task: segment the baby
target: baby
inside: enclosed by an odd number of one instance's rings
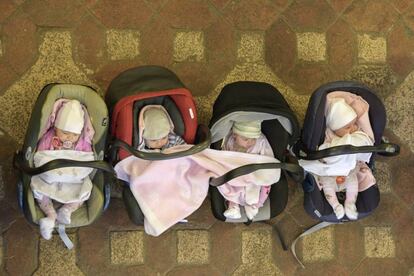
[[[156,105],[149,105],[144,107],[140,113],[139,128],[141,133],[140,137],[141,137],[138,149],[149,151],[161,151],[168,148],[178,145],[185,144],[185,141],[178,135],[174,134],[174,126],[170,117],[167,111],[162,106]]]
[[[71,214],[80,207],[89,196],[92,185],[88,176],[92,169],[86,168],[63,168],[50,171],[37,176],[32,177],[31,185],[35,198],[46,217],[39,219],[40,231],[42,237],[48,240],[51,238],[56,220],[61,223],[66,224],[71,224]],[[42,165],[48,161],[58,158],[77,159],[75,160],[89,161],[94,159],[92,151],[91,141],[84,139],[80,139],[85,123],[85,116],[86,108],[77,100],[60,99],[55,103],[54,112],[50,117],[48,123],[50,126],[38,142],[37,151],[34,157],[34,161],[36,166]],[[52,200],[53,199],[63,204],[56,213]],[[91,139],[94,133],[91,124],[89,124],[88,131]],[[77,154],[76,151],[82,151]]]
[[[273,157],[273,152],[269,143],[261,131],[261,121],[249,121],[247,122],[234,122],[231,132],[223,141],[222,149],[224,150],[241,152],[271,156]],[[260,208],[267,198],[270,191],[270,186],[258,186],[252,185],[245,187],[218,187],[219,191],[225,196],[224,188],[225,190],[231,189],[235,193],[240,193],[243,198],[238,202],[228,201],[228,209],[224,212],[224,216],[231,219],[237,219],[241,218],[241,214],[239,204],[243,204],[247,216],[251,221],[256,216]],[[243,189],[245,191],[236,191],[239,189]],[[226,183],[222,186],[230,185]]]
[[[353,220],[357,219],[358,215],[357,209],[355,205],[358,193],[358,186],[357,171],[367,169],[364,161],[368,161],[371,154],[357,154],[357,160],[356,167],[350,171],[348,175],[328,176],[319,176],[319,181],[323,188],[324,193],[327,200],[332,207],[337,218],[340,219],[346,214],[349,219]],[[366,133],[359,130],[357,123],[357,112],[341,98],[337,98],[332,102],[328,108],[326,116],[326,127],[333,132],[333,137],[330,142],[326,142],[319,147],[320,150],[335,146],[350,144],[356,146],[365,146],[374,145],[371,139]],[[340,166],[340,162],[346,162],[347,155],[329,157],[319,161],[325,164],[333,164],[333,166]],[[346,189],[346,194],[345,207],[337,200],[336,192]]]

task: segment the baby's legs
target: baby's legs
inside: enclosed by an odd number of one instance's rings
[[[358,214],[355,203],[356,203],[357,198],[358,194],[358,181],[356,171],[358,170],[354,169],[350,173],[346,178],[346,183],[345,181],[346,189],[345,211],[345,212],[348,218],[352,220],[356,220],[358,216]]]
[[[38,203],[41,210],[45,213],[46,217],[42,218],[39,220],[40,232],[43,238],[48,240],[51,239],[53,230],[55,225],[55,221],[57,217],[56,211],[55,210],[53,206],[52,200],[48,197],[43,195],[41,199],[36,199]]]
[[[80,207],[83,203],[83,201],[80,202],[66,203],[58,210],[57,215],[57,220],[61,223],[66,224],[70,224],[71,222],[71,214],[75,211],[80,208]]]
[[[343,206],[340,204],[336,195],[337,184],[336,183],[336,177],[334,176],[328,176],[324,177],[320,176],[319,180],[322,185],[323,191],[328,202],[330,204],[334,211],[337,218],[340,219],[344,216],[345,212]]]
[[[321,183],[323,188],[323,191],[328,202],[332,207],[333,208],[335,209],[336,206],[340,204],[336,195],[337,184],[336,183],[336,177],[331,177],[327,176],[329,177],[319,177]]]
[[[48,217],[54,220],[56,219],[57,215],[55,210],[53,206],[52,200],[48,197],[43,195],[41,199],[37,199],[37,201],[41,210],[45,213],[46,217]]]
[[[346,188],[346,198],[345,203],[351,203],[355,204],[358,194],[358,181],[357,177],[356,170],[352,170],[348,176],[347,175],[345,184]]]

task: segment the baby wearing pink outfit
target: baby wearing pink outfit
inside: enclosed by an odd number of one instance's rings
[[[361,170],[367,169],[364,161],[368,161],[371,155],[372,154],[359,154],[362,158],[357,157],[356,167],[350,171],[348,175],[326,176],[319,176],[319,181],[322,186],[326,198],[328,202],[332,207],[337,218],[340,219],[346,214],[349,219],[353,220],[357,219],[358,215],[357,209],[355,205],[358,193],[358,182],[357,173]],[[344,99],[338,98],[332,102],[328,108],[326,116],[326,125],[333,133],[333,137],[330,142],[326,142],[319,147],[320,150],[336,146],[350,144],[356,146],[369,146],[374,144],[371,138],[364,132],[360,130],[357,124],[357,114],[353,108],[346,103]],[[340,166],[341,160],[345,160],[346,156],[335,156],[326,158],[320,161],[326,164],[336,164],[332,166]],[[344,206],[337,200],[336,192],[346,189],[346,198]]]
[[[230,133],[223,141],[222,149],[224,150],[241,152],[271,156],[273,157],[273,152],[266,138],[261,131],[261,121],[250,121],[248,122],[235,122]],[[241,193],[245,198],[240,199],[239,202],[228,201],[228,209],[224,212],[224,216],[230,219],[237,219],[241,218],[241,214],[239,204],[244,206],[247,217],[251,220],[257,215],[259,208],[263,206],[263,204],[267,198],[270,191],[270,186],[247,186],[246,188],[240,187],[231,187],[227,183],[222,186],[218,187],[219,191],[226,197],[224,189],[242,189],[246,190]]]
[[[49,119],[48,124],[52,124],[51,126],[41,138],[36,149],[40,153],[42,150],[44,152],[58,150],[79,151],[92,152],[91,141],[86,141],[82,133],[85,123],[85,112],[86,108],[82,106],[80,102],[76,100],[60,99],[55,103],[54,110],[57,114],[52,114]],[[84,201],[64,203],[56,213],[51,197],[46,193],[40,193],[34,190],[34,195],[39,205],[40,209],[47,215],[39,220],[40,230],[42,237],[48,240],[51,238],[56,221],[65,224],[71,224],[71,214],[81,206]],[[89,129],[93,136],[94,132],[89,120]],[[40,187],[35,185],[32,180],[32,190]],[[51,185],[56,183],[49,183]]]

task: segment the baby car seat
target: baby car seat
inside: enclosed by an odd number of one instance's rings
[[[18,184],[18,203],[28,221],[37,225],[40,218],[45,217],[35,200],[30,186],[31,176],[36,175],[51,170],[64,167],[89,167],[94,168],[90,175],[93,185],[90,197],[81,207],[72,214],[71,224],[65,226],[69,228],[88,225],[95,221],[103,212],[108,207],[110,199],[110,185],[114,178],[114,172],[112,167],[107,163],[103,161],[107,135],[108,123],[108,115],[105,103],[95,90],[90,87],[82,85],[66,84],[48,84],[41,91],[35,103],[27,129],[23,145],[20,151],[17,152],[14,159],[14,166],[19,170]],[[92,122],[95,132],[93,139],[93,150],[96,161],[87,162],[62,159],[53,160],[39,167],[34,168],[34,155],[41,133],[41,129],[45,126],[54,104],[59,98],[63,98],[76,99],[86,107]]]
[[[357,153],[373,153],[368,164],[372,171],[375,172],[375,157],[377,153],[384,156],[394,156],[399,154],[400,149],[398,145],[390,143],[382,136],[386,122],[386,114],[384,105],[381,101],[371,89],[364,85],[356,82],[348,81],[336,81],[321,86],[312,94],[308,106],[301,135],[300,141],[294,146],[293,150],[298,159],[317,160],[325,157]],[[358,147],[350,145],[345,145],[319,150],[318,147],[324,142],[326,127],[325,112],[326,96],[333,91],[343,91],[355,94],[363,98],[369,105],[369,117],[375,140],[373,146],[368,146]],[[294,248],[296,241],[301,237],[318,230],[333,223],[341,223],[351,221],[345,216],[341,219],[337,218],[332,208],[326,199],[322,190],[319,189],[314,176],[310,173],[305,173],[305,178],[302,183],[304,194],[304,207],[307,213],[312,217],[322,222],[311,228],[296,239],[292,246],[292,250],[295,255]],[[371,214],[375,210],[379,203],[380,199],[380,193],[377,183],[369,188],[358,193],[356,204],[359,219],[363,218]],[[345,199],[345,192],[340,192],[336,194],[341,204],[343,204]]]
[[[119,74],[111,83],[106,94],[106,100],[111,116],[111,140],[107,156],[113,165],[132,154],[139,158],[147,160],[164,160],[177,158],[194,154],[208,148],[210,144],[210,130],[205,126],[197,124],[197,114],[194,100],[190,92],[172,71],[160,66],[143,66],[130,69]],[[153,152],[145,152],[137,150],[139,139],[138,118],[140,110],[147,105],[162,105],[168,112],[175,127],[174,132],[183,138],[187,144],[195,144],[189,150],[168,154]],[[130,218],[136,225],[144,225],[144,216],[127,183],[124,183],[123,198]]]
[[[299,137],[299,125],[295,115],[290,108],[288,104],[279,91],[271,85],[266,83],[249,81],[240,81],[228,84],[223,88],[214,104],[212,118],[210,122],[210,126],[212,134],[212,144],[210,148],[220,150],[223,139],[230,131],[234,121],[248,121],[259,120],[263,121],[261,127],[263,133],[271,145],[274,155],[281,163],[281,167],[282,171],[291,173],[297,176],[302,176],[303,172],[302,168],[295,164],[285,163],[289,148],[296,142]],[[280,214],[286,206],[288,198],[288,185],[286,175],[282,173],[278,182],[271,185],[271,189],[268,197],[263,206],[259,209],[259,213],[252,220],[257,221],[268,220]],[[216,186],[210,185],[210,193],[212,209],[214,215],[217,219],[228,222],[241,222],[250,223],[244,211],[241,207],[242,215],[241,219],[232,219],[226,218],[223,214],[227,207],[224,198],[220,193]],[[258,163],[256,165],[257,170],[261,167]]]

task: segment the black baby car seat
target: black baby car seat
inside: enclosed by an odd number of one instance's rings
[[[348,81],[336,81],[321,86],[311,96],[305,118],[300,141],[294,146],[293,150],[298,159],[317,160],[325,157],[356,153],[373,153],[368,164],[374,173],[375,171],[375,154],[379,154],[385,156],[394,156],[399,154],[400,149],[398,145],[390,143],[383,136],[386,120],[386,114],[384,105],[381,101],[371,89],[364,85],[356,82]],[[361,96],[369,105],[369,117],[375,140],[373,146],[368,146],[358,147],[350,145],[346,145],[338,146],[321,150],[317,150],[320,145],[324,142],[326,126],[325,115],[326,95],[334,91],[341,91],[348,92]],[[294,248],[295,244],[298,239],[303,236],[309,234],[333,223],[340,223],[350,221],[345,215],[341,220],[337,218],[332,208],[326,199],[323,191],[318,188],[314,175],[310,173],[305,173],[305,178],[302,182],[302,186],[304,191],[304,207],[307,213],[312,217],[323,222],[311,228],[300,236],[292,245],[292,250],[295,255]],[[363,218],[371,214],[375,210],[379,203],[380,199],[380,193],[377,183],[369,188],[358,193],[356,204],[359,219]],[[336,193],[339,200],[343,205],[345,198],[345,192]]]
[[[285,163],[289,148],[296,142],[299,136],[299,126],[295,115],[290,108],[288,104],[279,91],[271,85],[266,83],[249,81],[241,81],[228,84],[223,88],[214,104],[212,118],[210,122],[210,127],[212,134],[212,143],[211,148],[220,150],[223,139],[230,131],[234,121],[244,121],[263,120],[261,127],[263,133],[271,145],[274,155],[281,163],[282,171],[290,172],[300,177],[303,173],[303,169],[295,164]],[[257,221],[268,220],[278,215],[285,209],[288,198],[288,185],[286,175],[281,173],[280,179],[277,183],[273,183],[268,198],[260,209],[258,214],[252,220]],[[250,223],[244,211],[241,207],[242,217],[239,219],[228,219],[223,214],[226,209],[226,203],[224,198],[213,184],[210,188],[210,193],[212,209],[214,215],[217,219],[228,222],[241,222]],[[261,167],[258,163],[255,168],[259,169]]]

